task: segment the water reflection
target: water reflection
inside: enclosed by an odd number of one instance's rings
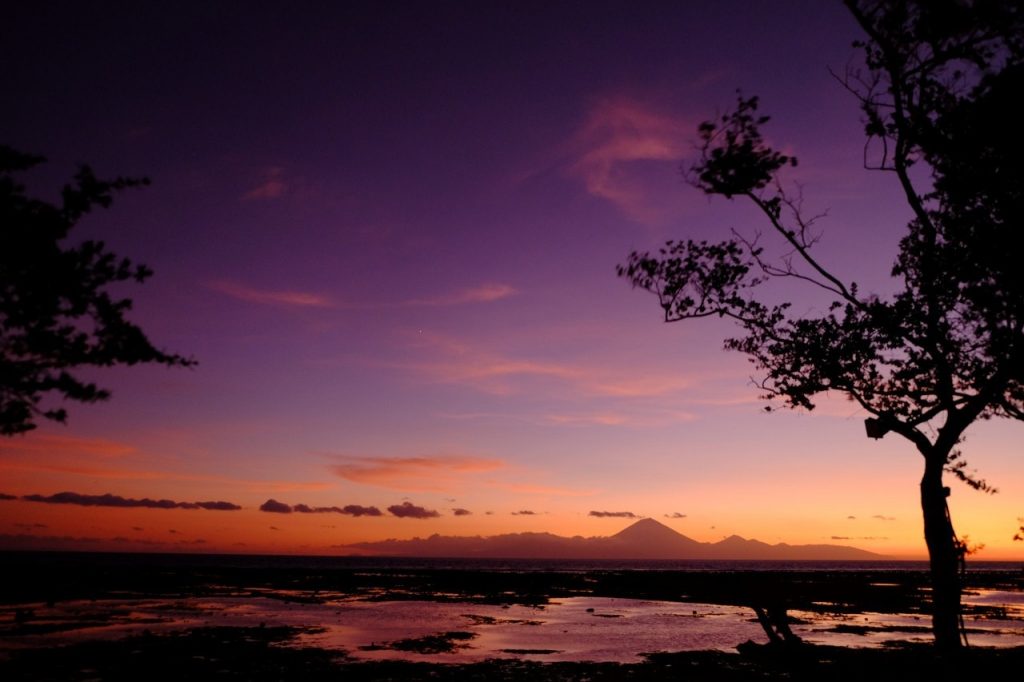
[[[25,647],[51,647],[69,643],[119,638],[148,631],[156,633],[211,626],[289,626],[304,629],[293,645],[341,650],[358,659],[395,659],[457,663],[512,657],[546,661],[597,661],[636,662],[642,654],[655,651],[716,650],[731,651],[744,640],[764,641],[765,637],[749,609],[734,606],[597,597],[562,598],[541,606],[480,604],[467,602],[414,600],[372,601],[331,594],[313,598],[260,591],[230,596],[169,599],[113,599],[13,605],[0,609],[0,652]],[[873,648],[894,641],[931,641],[928,618],[914,614],[792,612],[795,633],[813,643]],[[971,643],[978,646],[1024,646],[1024,593],[989,590],[964,595],[969,608],[966,624]]]

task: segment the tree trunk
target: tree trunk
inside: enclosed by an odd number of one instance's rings
[[[942,478],[946,456],[934,450],[925,457],[925,472],[920,485],[925,537],[929,553],[932,588],[932,625],[936,647],[941,650],[957,650],[961,645],[959,623],[961,590],[959,574],[960,554],[949,515],[947,504],[948,488],[944,487]]]

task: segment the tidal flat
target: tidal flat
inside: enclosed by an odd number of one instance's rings
[[[0,676],[4,679],[168,679],[185,675],[247,679],[456,679],[749,679],[779,676],[804,679],[863,679],[869,669],[877,679],[944,679],[961,668],[977,679],[979,670],[1024,664],[1024,573],[1019,566],[989,566],[965,576],[964,626],[971,649],[955,661],[940,661],[929,646],[927,574],[912,565],[720,565],[692,567],[528,563],[480,565],[469,562],[397,562],[258,557],[208,557],[10,553],[3,556],[9,578],[0,589]],[[769,646],[751,606],[781,599],[793,630],[806,644],[781,656]]]

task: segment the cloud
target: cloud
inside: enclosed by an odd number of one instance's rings
[[[875,514],[871,518],[884,521],[895,521],[896,519],[895,517],[887,516],[879,514]]]
[[[387,510],[393,515],[400,518],[413,518],[422,519],[440,517],[439,512],[415,505],[408,501],[398,505],[388,506]]]
[[[360,516],[382,516],[382,511],[375,506],[347,505],[342,508],[342,513],[359,517]]]
[[[465,516],[473,514],[470,510],[462,508],[454,508],[451,510],[454,516]]]
[[[16,500],[18,496],[1,493],[0,494],[0,500]]]
[[[184,503],[178,503],[181,508],[200,508],[210,510],[216,510],[227,511],[240,510],[241,506],[229,502],[221,501],[215,501],[211,502]]]
[[[236,299],[259,304],[301,308],[331,308],[336,306],[335,301],[327,295],[316,293],[293,290],[279,290],[259,289],[238,283],[225,280],[214,280],[207,283],[209,288]]]
[[[440,455],[413,457],[345,457],[341,463],[329,467],[335,474],[351,482],[400,490],[419,491],[438,491],[460,486],[469,478],[477,474],[502,468],[506,464],[500,460],[471,456]]]
[[[35,494],[21,496],[26,501],[54,504],[70,504],[82,506],[93,506],[135,508],[178,509],[200,509],[222,511],[228,511],[241,510],[240,506],[229,502],[219,501],[191,502],[178,502],[166,499],[156,500],[146,498],[138,499],[126,498],[108,493],[101,495],[89,495],[70,492],[63,492],[48,496]]]
[[[500,300],[511,296],[517,293],[516,289],[509,285],[500,283],[486,283],[460,290],[449,294],[408,300],[401,305],[413,306],[436,307],[489,302]]]
[[[688,515],[677,512],[672,512],[674,513],[664,515],[665,518],[676,519],[680,519],[687,518]]]
[[[527,515],[529,516],[536,515],[536,512],[531,510],[521,510],[517,511],[511,512],[512,515]]]
[[[285,195],[289,189],[289,184],[284,178],[284,169],[279,167],[270,167],[264,171],[264,178],[260,183],[249,190],[242,197],[242,201],[251,201],[277,199]]]
[[[287,504],[279,502],[273,499],[269,499],[259,507],[259,510],[264,512],[279,513],[292,513],[292,507]]]
[[[582,180],[587,192],[593,196],[609,201],[631,220],[642,223],[651,223],[662,219],[666,210],[658,205],[649,189],[650,183],[643,173],[645,169],[641,164],[655,163],[661,166],[675,166],[683,156],[695,128],[691,121],[663,114],[640,102],[623,97],[604,99],[592,107],[583,126],[574,136],[573,145],[577,155],[569,170]]]
[[[829,539],[836,541],[853,541],[860,540],[865,541],[888,540],[888,537],[866,536],[844,536],[834,535]]]
[[[48,527],[46,524],[36,523],[23,523],[19,522],[13,524],[15,527],[28,530],[35,529],[44,529]]]
[[[260,511],[275,513],[296,513],[311,514],[334,513],[359,517],[364,516],[381,516],[382,512],[376,506],[348,505],[341,507],[336,506],[320,507],[314,507],[300,503],[293,506],[273,499],[269,499],[259,507]]]
[[[600,518],[641,518],[633,512],[627,511],[620,511],[616,512],[604,511],[589,511],[588,516]]]
[[[856,520],[857,518],[857,517],[853,515],[850,515],[846,518],[849,520]]]

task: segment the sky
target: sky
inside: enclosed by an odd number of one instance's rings
[[[665,324],[655,299],[614,275],[632,250],[649,250],[672,238],[719,239],[766,230],[751,205],[706,197],[685,183],[679,170],[693,162],[697,124],[730,107],[738,90],[761,97],[769,142],[800,160],[784,181],[801,186],[807,212],[823,214],[818,254],[840,277],[883,295],[895,286],[887,275],[909,214],[891,177],[863,170],[863,136],[857,103],[832,76],[856,61],[857,27],[838,2],[618,2],[82,3],[22,3],[7,9],[0,31],[3,142],[49,159],[24,179],[35,195],[51,200],[82,162],[102,176],[147,176],[152,186],[127,192],[77,225],[72,237],[96,239],[156,271],[145,284],[117,290],[135,301],[132,316],[158,347],[195,358],[195,368],[119,367],[85,373],[114,392],[107,403],[70,406],[70,421],[0,442],[0,548],[339,554],[347,543],[419,536],[544,532],[610,536],[641,516],[654,518],[695,540],[713,542],[733,534],[768,542],[848,544],[902,559],[925,556],[917,487],[924,463],[906,440],[865,438],[862,412],[839,396],[826,396],[814,412],[764,411],[747,358],[721,349],[735,328],[718,319]],[[1024,510],[1020,425],[995,420],[974,426],[963,449],[971,466],[1000,490],[990,497],[954,482],[950,504],[957,532],[984,546],[977,558],[1024,560],[1024,543],[1011,541]],[[781,290],[799,312],[818,313],[827,300],[798,288]]]

